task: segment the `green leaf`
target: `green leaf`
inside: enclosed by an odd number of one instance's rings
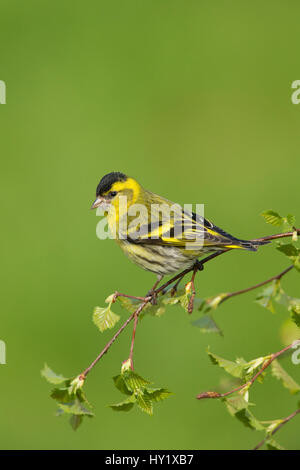
[[[115,411],[130,411],[133,407],[136,401],[136,399],[134,395],[131,395],[130,397],[122,402],[115,404],[109,405],[109,407],[113,409]]]
[[[240,421],[247,427],[252,429],[261,431],[265,429],[264,427],[255,417],[248,409],[250,404],[239,394],[232,397],[224,399],[225,403],[230,414],[235,417]]]
[[[117,297],[117,300],[121,305],[124,309],[131,313],[134,313],[137,309],[141,302],[139,300],[127,298],[125,297]]]
[[[142,318],[146,315],[150,314],[150,315],[159,317],[165,313],[166,308],[162,297],[161,299],[160,297],[156,299],[156,304],[153,305],[150,303],[147,304],[141,314],[141,318]]]
[[[282,382],[283,386],[289,390],[291,394],[296,394],[300,392],[300,386],[282,367],[277,360],[274,360],[271,365],[272,375]]]
[[[288,214],[287,216],[283,217],[281,216],[276,212],[272,210],[267,210],[269,211],[266,211],[261,214],[264,218],[266,222],[275,226],[279,227],[283,224],[287,229],[288,230],[293,230],[296,222],[295,216],[291,215],[293,214]],[[293,235],[293,241],[297,241],[297,232],[295,231]]]
[[[136,403],[140,409],[150,415],[153,415],[153,403],[164,400],[170,396],[171,392],[164,388],[155,388],[149,387],[150,382],[142,377],[132,370],[131,371],[129,361],[125,361],[122,366],[120,375],[114,377],[113,379],[116,386],[121,392],[130,396],[122,402],[115,404],[109,406],[116,411],[129,411],[134,405]]]
[[[277,247],[277,250],[286,255],[292,262],[297,270],[300,271],[300,249],[295,246],[296,245],[290,244],[278,243]]]
[[[165,297],[162,302],[167,305],[174,305],[178,304],[182,306],[186,312],[187,310],[188,312],[189,301],[191,296],[191,292],[189,288],[185,288],[184,290],[183,288],[178,290],[174,296]],[[201,303],[200,299],[196,300],[197,306],[200,302]]]
[[[58,409],[55,415],[60,416],[63,414],[71,415],[70,419],[70,423],[73,429],[76,430],[82,422],[82,417],[84,416],[93,417],[94,415],[86,406],[91,407],[82,390],[84,380],[80,375],[74,378],[66,378],[60,375],[55,374],[46,364],[42,372],[42,376],[52,384],[60,385],[62,386],[52,389],[50,397],[57,402]]]
[[[294,245],[289,243],[290,244],[279,242],[277,248],[278,250],[287,256],[291,258],[292,257],[297,257],[299,253],[299,249]]]
[[[212,298],[209,298],[205,300],[205,307],[204,311],[207,312],[208,312],[213,309],[214,310],[223,302],[226,297],[228,297],[228,293],[222,293]]]
[[[52,384],[56,384],[55,385],[65,382],[67,379],[61,375],[59,375],[54,372],[50,369],[46,363],[45,362],[44,368],[41,372],[41,374],[46,380]]]
[[[139,375],[133,371],[126,371],[122,374],[123,376],[124,382],[127,388],[132,392],[139,392],[143,390],[150,382],[146,380]]]
[[[83,415],[94,416],[94,415],[90,410],[86,408],[78,398],[74,398],[76,399],[74,400],[69,403],[59,403],[58,405],[59,409],[63,411],[64,413],[76,415]]]
[[[153,414],[153,404],[151,399],[147,393],[139,393],[136,398],[137,400],[137,404],[141,410],[152,416]]]
[[[266,211],[265,211],[261,214],[264,218],[267,223],[278,227],[281,226],[284,221],[282,217],[276,212],[272,210],[268,210]]]
[[[291,214],[288,214],[286,217],[286,222],[289,227],[290,225],[290,228],[293,228],[295,226],[296,220],[295,216]]]
[[[164,388],[158,388],[150,389],[152,388],[147,388],[145,392],[149,397],[151,400],[156,402],[161,401],[167,398],[173,393]]]
[[[213,364],[217,365],[222,368],[231,375],[235,377],[242,378],[243,378],[244,374],[244,368],[245,364],[248,364],[241,358],[242,359],[237,359],[236,362],[230,361],[214,354],[212,353],[208,350],[208,354]]]
[[[291,318],[294,323],[300,328],[300,308],[297,306],[295,306],[291,308]]]
[[[82,388],[84,383],[84,380],[81,375],[78,376],[74,378],[71,382],[68,389],[70,395],[76,394],[76,392]]]
[[[110,309],[111,304],[109,304],[106,308],[96,307],[95,308],[93,314],[93,321],[100,331],[103,332],[107,329],[109,328],[113,328],[120,318],[120,316],[112,312],[111,307]]]
[[[68,388],[66,387],[64,388],[54,388],[51,392],[50,397],[59,402],[60,403],[69,403],[72,399],[68,391]]]
[[[269,424],[267,428],[266,427],[266,432],[269,437],[273,434],[276,429],[283,421],[282,419],[276,419],[269,422],[267,423]]]
[[[203,316],[198,319],[191,322],[192,325],[200,329],[201,332],[206,333],[217,333],[223,336],[223,334],[220,328],[218,327],[213,318],[212,315],[207,314]]]
[[[165,313],[166,307],[165,309],[164,301],[163,297],[158,297],[156,301],[156,304],[152,305],[153,304],[149,303],[145,306],[143,310],[139,316],[139,319],[141,319],[148,314],[154,316],[160,316]],[[135,312],[139,306],[141,302],[135,299],[130,299],[122,297],[118,297],[118,299],[124,309],[131,313]]]
[[[127,387],[124,380],[123,376],[121,374],[114,377],[113,376],[113,380],[117,389],[122,393],[127,395],[131,395],[132,393]]]
[[[266,442],[266,446],[268,450],[285,450],[285,448],[283,447],[273,439],[268,439]]]
[[[287,318],[282,324],[280,327],[280,337],[281,341],[284,346],[288,346],[290,344],[299,337],[299,330],[297,326],[293,321],[291,318]]]
[[[83,420],[83,416],[81,415],[72,415],[70,418],[70,423],[74,431],[76,431],[82,422]]]
[[[276,280],[275,280],[267,287],[261,292],[256,296],[255,302],[271,311],[273,313],[275,313],[275,309],[273,303],[274,298],[277,294],[280,287],[280,282]]]
[[[246,379],[249,380],[251,376],[252,376],[257,373],[259,368],[260,370],[264,363],[270,359],[270,356],[266,356],[262,357],[259,357],[250,361],[245,364],[244,368],[246,372]],[[256,380],[259,380],[259,376],[258,379]]]
[[[235,417],[241,421],[245,426],[250,428],[251,429],[260,431],[264,430],[264,428],[251,412],[246,408],[240,410],[235,413]]]

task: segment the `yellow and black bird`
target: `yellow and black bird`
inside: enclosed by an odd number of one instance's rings
[[[119,172],[112,172],[102,178],[96,189],[96,199],[91,208],[102,207],[105,212],[111,232],[115,234],[117,242],[125,253],[132,261],[146,270],[154,272],[160,281],[164,275],[172,274],[191,267],[197,263],[198,258],[205,253],[231,249],[241,249],[256,251],[258,246],[269,242],[254,242],[241,240],[227,233],[205,218],[188,211],[172,202],[145,189],[133,178]],[[139,215],[138,224],[134,225],[137,211],[132,211],[133,207],[138,208]],[[126,205],[121,204],[122,195]],[[121,223],[124,217],[126,215],[126,223]]]

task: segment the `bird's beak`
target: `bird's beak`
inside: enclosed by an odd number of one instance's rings
[[[105,198],[98,196],[100,197],[96,197],[98,198],[96,199],[91,207],[91,209],[94,209],[100,206],[101,204],[106,202]]]

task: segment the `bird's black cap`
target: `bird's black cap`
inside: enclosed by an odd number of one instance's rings
[[[127,177],[125,174],[118,172],[112,172],[110,173],[105,175],[101,180],[98,185],[96,189],[96,196],[100,196],[109,191],[112,186],[115,182],[122,181],[126,181]]]

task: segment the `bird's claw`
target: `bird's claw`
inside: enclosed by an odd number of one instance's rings
[[[197,268],[197,270],[202,271],[204,268],[204,266],[202,262],[198,260],[197,260],[195,264],[195,268]]]
[[[147,297],[151,297],[151,300],[150,301],[152,305],[156,305],[157,303],[157,295],[156,291],[151,289],[152,290],[149,290],[146,296]]]

